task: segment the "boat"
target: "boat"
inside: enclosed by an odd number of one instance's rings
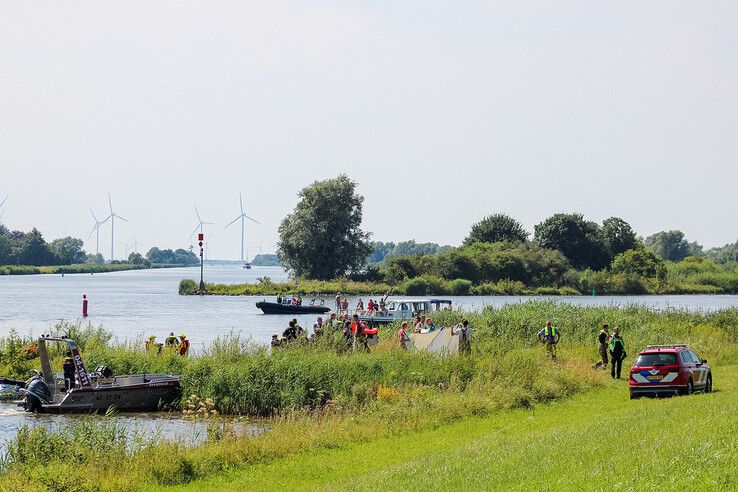
[[[251,269],[252,266],[251,263],[247,262],[245,262],[243,266],[244,269]]]
[[[410,320],[419,315],[431,313],[435,311],[452,309],[452,301],[448,299],[429,298],[431,299],[399,299],[387,301],[384,310],[375,310],[371,311],[365,310],[357,311],[356,313],[361,321],[365,321],[371,325],[384,324],[388,324],[395,321]]]
[[[57,413],[79,413],[104,412],[113,407],[118,411],[150,411],[164,409],[181,398],[180,375],[146,374],[114,376],[108,366],[100,365],[91,373],[87,370],[76,342],[67,338],[41,337],[38,341],[38,350],[42,371],[37,371],[21,392],[26,397],[18,403],[30,412]],[[50,342],[64,344],[73,363],[74,385],[69,389],[65,388],[70,381],[65,381],[64,377],[55,376],[52,370],[48,346]]]
[[[265,314],[289,314],[293,315],[304,314],[321,314],[328,313],[331,309],[322,304],[322,300],[320,304],[315,304],[315,300],[311,301],[311,303],[307,305],[297,304],[292,304],[291,299],[284,299],[280,302],[261,301],[256,303],[256,307],[261,310]]]

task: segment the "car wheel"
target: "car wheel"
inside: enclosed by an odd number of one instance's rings
[[[633,400],[638,399],[639,397],[636,393],[632,392],[630,392],[630,399]]]
[[[688,381],[686,392],[687,395],[692,395],[694,392],[694,385],[692,380],[691,377]]]
[[[706,383],[704,390],[705,393],[711,393],[712,391],[712,378],[711,374],[708,374],[707,380]]]

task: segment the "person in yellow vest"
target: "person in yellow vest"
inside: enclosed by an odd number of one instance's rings
[[[180,337],[180,342],[177,348],[178,353],[182,356],[186,356],[188,354],[190,347],[190,342],[187,338],[185,334],[180,334],[179,339]]]
[[[558,328],[552,326],[550,319],[538,333],[538,339],[545,347],[546,354],[551,356],[552,361],[556,361],[556,346],[560,339],[560,332]]]
[[[162,348],[162,344],[156,343],[156,336],[153,335],[148,338],[145,343],[146,351],[150,353],[160,353]]]
[[[179,344],[179,340],[178,339],[174,334],[173,332],[170,332],[169,336],[166,337],[165,342],[165,346],[168,350],[172,351],[176,351]]]

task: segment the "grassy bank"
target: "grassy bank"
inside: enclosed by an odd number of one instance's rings
[[[521,282],[503,281],[474,286],[469,281],[463,280],[446,281],[436,278],[416,278],[393,286],[380,282],[340,280],[329,281],[299,280],[296,288],[294,282],[273,282],[266,280],[253,284],[224,284],[206,283],[206,294],[235,296],[244,295],[261,295],[268,296],[300,294],[304,296],[315,295],[334,295],[340,293],[344,295],[375,295],[379,297],[391,291],[394,295],[581,295],[578,290],[568,287],[555,288],[551,287],[526,288]],[[189,279],[183,279],[179,286],[179,295],[192,295],[199,294],[199,284]]]
[[[331,484],[338,488],[355,487],[356,455],[351,450],[378,454],[368,469],[390,474],[386,482],[366,481],[370,488],[414,488],[391,473],[402,473],[388,464],[424,459],[446,450],[458,453],[449,466],[466,461],[464,450],[486,435],[472,432],[480,424],[492,437],[482,443],[494,443],[510,432],[510,443],[498,443],[505,457],[500,468],[512,474],[517,442],[525,442],[541,459],[563,453],[568,467],[578,463],[569,455],[576,445],[598,445],[601,454],[610,448],[606,409],[628,411],[628,395],[623,381],[610,383],[605,373],[588,367],[596,357],[593,340],[602,321],[623,327],[628,360],[646,343],[687,342],[715,368],[738,361],[738,308],[714,313],[661,312],[646,308],[581,307],[549,302],[529,302],[467,315],[476,329],[471,357],[442,357],[424,353],[399,351],[391,342],[393,326],[380,332],[381,342],[370,354],[338,353],[329,336],[319,343],[278,350],[271,354],[234,338],[218,341],[198,356],[186,358],[145,353],[140,346],[112,346],[104,330],[83,329],[74,335],[83,341],[83,353],[89,366],[106,362],[116,373],[167,372],[182,374],[185,398],[191,394],[210,399],[221,413],[270,416],[271,432],[256,438],[241,438],[222,431],[202,446],[192,448],[175,443],[136,441],[135,453],[124,446],[130,439],[103,422],[86,420],[83,428],[54,433],[42,430],[22,431],[12,444],[0,480],[0,488],[32,490],[36,488],[99,490],[154,488],[221,476],[200,485],[203,489],[234,486],[260,488],[270,474],[295,476],[283,483],[298,489]],[[549,318],[562,331],[558,365],[546,362],[533,334]],[[0,344],[0,371],[21,373],[37,361],[22,357],[25,340],[8,343],[7,339]],[[568,410],[552,411],[549,423],[563,426],[555,433],[535,419],[549,412],[531,414],[513,409],[531,408],[579,395]],[[599,433],[599,440],[583,443],[568,437],[582,420],[582,428]],[[732,370],[728,376],[715,372],[717,395],[721,396]],[[457,321],[460,313],[444,313],[440,325]],[[459,481],[475,471],[472,458],[469,468],[457,472]],[[581,481],[594,468],[580,464]],[[308,469],[321,461],[321,470],[303,474]],[[335,453],[342,461],[322,461]],[[482,481],[488,468],[476,469]],[[425,447],[413,452],[413,441]],[[423,488],[436,488],[431,480]],[[596,407],[601,413],[588,415]],[[61,331],[80,328],[65,326]]]
[[[43,266],[13,265],[8,265],[0,266],[0,275],[25,275],[48,274],[65,274],[88,273],[102,273],[153,268],[170,268],[184,265],[154,265],[148,266],[126,263],[84,263],[82,264]]]
[[[269,463],[224,473],[213,478],[193,482],[182,490],[273,490],[275,482],[287,490],[537,490],[734,490],[738,479],[738,426],[735,419],[725,417],[738,413],[738,366],[727,366],[716,372],[721,387],[713,394],[666,399],[628,400],[624,382],[611,382],[604,388],[530,410],[513,410],[482,417],[470,417],[438,428],[333,448],[317,448]],[[357,466],[356,457],[370,457]]]

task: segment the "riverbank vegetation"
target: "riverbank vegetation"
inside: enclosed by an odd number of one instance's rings
[[[137,269],[199,265],[199,258],[191,251],[183,249],[172,250],[153,247],[144,256],[137,252],[130,253],[125,261],[114,260],[106,263],[101,254],[88,254],[82,249],[84,242],[80,239],[69,237],[57,239],[47,243],[40,232],[34,227],[30,232],[12,231],[0,223],[0,275],[66,274],[73,273],[98,273]]]
[[[211,441],[196,447],[161,441],[137,441],[132,448],[104,421],[59,433],[40,429],[23,429],[9,446],[0,485],[14,489],[52,488],[73,490],[132,489],[180,484],[222,473],[270,463],[299,454],[335,449],[386,439],[401,439],[409,433],[426,432],[470,418],[506,418],[506,410],[532,407],[609,385],[603,371],[594,371],[589,366],[597,357],[593,344],[600,325],[605,322],[622,327],[630,360],[647,343],[687,342],[715,368],[738,361],[738,308],[703,314],[676,310],[660,311],[643,307],[584,307],[548,301],[516,304],[477,313],[440,312],[435,322],[442,326],[458,322],[464,315],[476,329],[471,357],[445,357],[422,352],[404,352],[393,344],[395,326],[382,328],[379,344],[369,354],[340,351],[340,336],[325,335],[319,342],[296,343],[273,353],[233,336],[221,339],[189,357],[145,352],[142,343],[116,343],[103,328],[73,324],[59,324],[54,332],[78,338],[88,367],[106,363],[116,373],[173,373],[182,375],[183,401],[193,394],[202,399],[210,398],[218,413],[268,417],[269,432],[261,437],[237,437],[222,420]],[[38,365],[31,340],[15,336],[0,340],[0,373],[23,378],[27,370]],[[549,318],[562,332],[558,364],[549,364],[535,339],[536,330]],[[627,401],[627,389],[619,386],[613,397]],[[61,352],[55,362],[61,364]]]

